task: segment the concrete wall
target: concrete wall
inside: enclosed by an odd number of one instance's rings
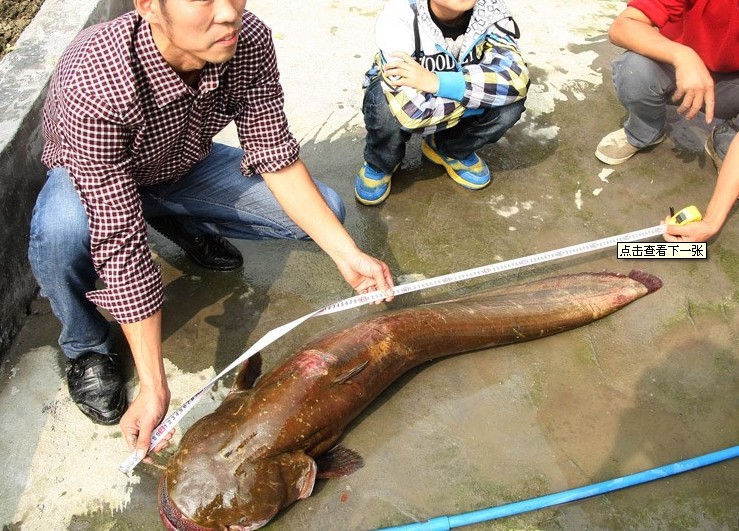
[[[132,7],[130,0],[46,0],[38,14],[19,39],[14,50],[0,62],[0,266],[0,355],[6,351],[25,319],[29,302],[33,299],[37,288],[27,260],[28,233],[31,214],[36,197],[44,181],[46,170],[39,161],[43,143],[41,132],[41,111],[50,75],[61,53],[78,32],[86,26],[118,16]]]

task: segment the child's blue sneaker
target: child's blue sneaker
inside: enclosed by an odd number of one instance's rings
[[[474,153],[465,159],[461,160],[451,158],[439,153],[432,136],[423,138],[421,147],[422,153],[427,159],[436,164],[443,166],[450,177],[459,184],[467,188],[476,190],[486,187],[491,181],[491,177],[489,169],[484,161]]]
[[[390,192],[392,174],[386,174],[374,168],[365,162],[355,179],[355,196],[358,201],[363,204],[369,206],[377,205],[383,202],[388,196]]]

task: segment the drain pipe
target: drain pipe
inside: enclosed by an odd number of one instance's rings
[[[446,531],[455,528],[479,523],[587,498],[678,474],[734,458],[739,456],[739,445],[729,448],[671,464],[598,483],[526,500],[457,515],[436,517],[424,522],[419,522],[383,529],[387,531]]]

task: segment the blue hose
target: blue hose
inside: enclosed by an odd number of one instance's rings
[[[414,523],[383,529],[387,531],[447,531],[454,528],[483,522],[587,498],[678,474],[709,465],[721,462],[739,456],[739,445],[729,448],[671,464],[598,483],[526,500],[457,515],[436,517],[424,522]]]

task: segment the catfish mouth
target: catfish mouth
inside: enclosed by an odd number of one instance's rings
[[[213,528],[201,526],[184,515],[171,500],[168,495],[166,485],[166,474],[163,474],[160,483],[158,506],[161,519],[168,531],[217,531]]]

